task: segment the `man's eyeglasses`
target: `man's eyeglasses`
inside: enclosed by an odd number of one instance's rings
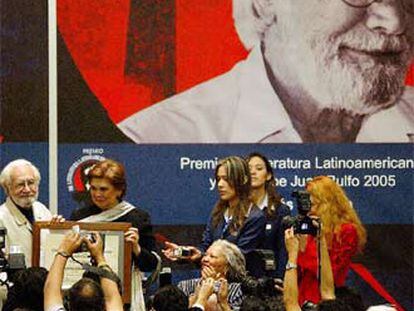
[[[379,0],[341,0],[350,6],[352,7],[361,8],[365,8],[369,6],[373,3]],[[414,1],[412,0],[401,0],[403,3],[403,7],[408,11],[406,12],[413,13],[414,11]]]
[[[32,190],[37,188],[39,184],[38,181],[34,180],[24,180],[16,183],[12,183],[12,185],[17,191],[21,191],[27,187],[31,189]]]

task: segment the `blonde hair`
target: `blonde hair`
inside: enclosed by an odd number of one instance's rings
[[[317,176],[306,184],[306,190],[311,194],[312,205],[316,205],[316,215],[320,217],[322,224],[322,234],[324,235],[329,247],[332,247],[332,242],[335,236],[341,238],[338,234],[343,224],[354,224],[358,237],[358,250],[362,251],[366,243],[366,231],[359,218],[356,212],[342,187],[332,179],[326,176]]]

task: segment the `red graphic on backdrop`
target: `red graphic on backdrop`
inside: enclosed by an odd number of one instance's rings
[[[58,0],[58,27],[75,62],[87,84],[108,112],[112,120],[117,123],[134,113],[166,97],[184,90],[227,71],[238,61],[246,57],[247,53],[239,41],[233,25],[231,0],[200,1],[196,0],[117,0],[113,1],[91,0],[86,2],[79,0]],[[414,85],[414,66],[411,66],[406,79],[407,84]]]
[[[157,77],[147,75],[138,79],[125,68],[127,61],[128,24],[130,16],[130,8],[134,5],[134,1],[128,0],[109,1],[93,0],[87,2],[78,0],[58,0],[58,27],[71,54],[84,79],[106,109],[114,122],[118,122],[135,112],[159,100],[160,87],[155,84]],[[239,60],[244,58],[247,54],[237,37],[231,15],[231,1],[215,1],[177,0],[169,12],[173,15],[175,26],[172,42],[171,33],[164,32],[164,37],[170,41],[169,49],[173,49],[175,60],[173,87],[176,93],[227,71]],[[153,59],[141,60],[141,67],[151,65],[161,66]],[[137,46],[152,51],[144,38]],[[161,59],[173,52],[169,50],[164,53],[153,55]],[[158,20],[149,18],[147,21],[149,29]],[[145,3],[157,3],[149,0],[139,2],[145,7]],[[166,4],[173,1],[159,1]],[[139,34],[135,33],[136,38],[140,39]],[[154,54],[158,49],[153,48]]]

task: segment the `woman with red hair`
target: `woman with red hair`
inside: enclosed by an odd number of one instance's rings
[[[334,278],[335,286],[343,286],[348,272],[352,257],[363,250],[366,242],[366,232],[356,212],[342,187],[332,179],[326,176],[318,176],[306,183],[306,190],[310,194],[311,204],[310,216],[315,216],[319,218],[321,223],[321,232],[320,234],[324,236],[327,243]],[[299,300],[301,305],[306,301],[310,301],[316,304],[320,299],[317,275],[318,266],[317,253],[317,239],[313,236],[309,235],[300,237],[300,250],[298,260],[298,267],[300,272],[299,287]]]

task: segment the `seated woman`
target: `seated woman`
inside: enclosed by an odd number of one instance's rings
[[[314,178],[306,184],[306,190],[310,194],[311,204],[311,210],[309,214],[316,216],[320,219],[322,225],[321,234],[325,238],[327,245],[333,273],[335,286],[343,286],[348,272],[352,257],[363,249],[366,242],[366,232],[351,202],[347,197],[343,189],[333,180],[326,176],[319,176]],[[301,305],[306,301],[310,301],[314,303],[318,303],[320,298],[317,275],[318,266],[317,259],[317,248],[316,237],[303,235],[300,238],[300,250],[297,262],[300,271],[299,288],[299,300]]]
[[[264,237],[265,222],[265,218],[262,212],[249,200],[250,188],[250,174],[246,161],[239,157],[233,156],[220,160],[216,168],[215,173],[219,195],[220,198],[213,209],[202,237],[202,242],[199,248],[192,246],[186,246],[192,254],[184,258],[195,262],[200,260],[202,255],[215,240],[224,239],[237,245],[242,252],[246,254],[260,247]],[[179,247],[177,244],[166,242],[166,248],[163,252],[165,256],[171,260],[176,260],[178,259],[174,251]]]
[[[276,192],[276,184],[272,168],[267,158],[263,155],[259,153],[250,153],[247,159],[251,176],[251,199],[265,215],[266,219],[265,239],[262,247],[273,251],[275,258],[276,269],[271,276],[282,280],[284,275],[285,267],[287,259],[287,255],[284,240],[284,229],[282,223],[282,218],[290,214],[290,208],[282,202],[282,197]],[[258,264],[252,274],[257,277],[263,276],[264,271],[258,271]]]
[[[156,255],[151,252],[155,250],[155,240],[152,233],[152,227],[149,214],[145,211],[138,208],[123,200],[126,190],[126,183],[125,170],[122,164],[110,159],[106,159],[97,163],[88,173],[87,177],[90,187],[89,191],[93,204],[90,206],[82,207],[73,211],[71,215],[70,219],[84,222],[126,222],[131,223],[132,227],[125,233],[125,241],[132,243],[132,261],[135,267],[138,267],[140,271],[151,271],[156,268],[158,261]],[[131,293],[136,296],[141,294],[138,271],[133,268],[133,280]],[[133,296],[132,304],[139,304],[138,300],[143,297]]]
[[[209,309],[214,309],[218,306],[222,310],[239,310],[242,300],[241,281],[246,277],[245,261],[244,256],[236,245],[225,240],[218,239],[208,248],[201,261],[201,278],[197,278],[188,280],[181,281],[178,286],[189,298],[190,307],[197,301],[199,290],[203,281],[213,279],[217,285],[214,295],[208,300]]]

